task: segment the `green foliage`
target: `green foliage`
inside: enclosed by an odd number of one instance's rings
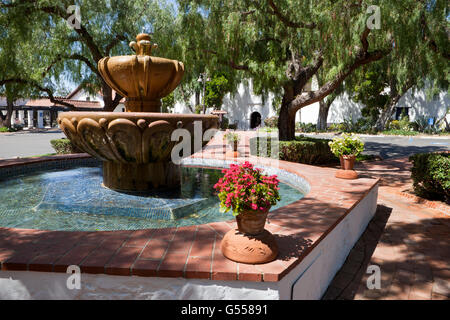
[[[161,112],[166,113],[171,113],[175,105],[175,101],[174,94],[172,91],[172,93],[165,97],[161,99],[161,104],[162,102],[161,108]]]
[[[418,154],[411,156],[409,160],[414,164],[411,171],[415,193],[429,199],[445,200],[447,204],[450,204],[450,153],[424,153],[422,154]]]
[[[196,105],[194,110],[195,112],[195,114],[201,114],[203,111],[203,106],[201,105]]]
[[[292,162],[308,164],[326,164],[336,161],[328,145],[329,139],[319,139],[303,136],[299,136],[293,141],[280,141],[276,140],[279,144],[279,153],[278,155],[279,159]],[[269,137],[255,137],[250,139],[250,151],[251,155],[260,156],[265,156],[273,158],[277,158],[277,155],[272,155],[272,139]],[[267,139],[267,141],[261,141],[261,139]]]
[[[234,144],[239,142],[240,141],[240,137],[238,133],[231,131],[228,132],[224,134],[224,138],[226,139],[228,143],[233,145]]]
[[[224,130],[229,128],[229,119],[227,117],[223,116],[222,115],[221,129]]]
[[[385,130],[380,132],[381,134],[386,135],[392,135],[409,136],[413,136],[418,135],[418,132],[407,129],[388,129],[390,130]]]
[[[276,128],[278,124],[278,117],[276,116],[271,116],[273,117],[266,118],[264,121],[265,126],[271,128]]]
[[[83,84],[85,89],[92,93],[98,93],[103,84],[97,69],[97,61],[105,56],[133,54],[128,45],[140,31],[153,32],[152,41],[158,43],[160,49],[154,50],[153,55],[181,59],[181,49],[178,40],[181,29],[175,18],[176,12],[173,5],[151,0],[134,0],[106,1],[90,0],[76,1],[62,0],[58,1],[40,0],[27,1],[19,0],[4,4],[4,0],[0,5],[0,24],[2,28],[0,35],[0,66],[0,81],[14,77],[22,79],[26,82],[14,82],[16,92],[11,94],[15,99],[23,96],[36,95],[46,95],[36,85],[46,88],[56,96],[63,96],[67,94],[67,83]],[[67,8],[72,5],[78,5],[81,12],[81,29],[73,29],[67,25]],[[3,88],[0,84],[0,95]]]
[[[316,132],[317,130],[317,125],[312,123],[304,123],[298,122],[300,123],[296,123],[296,131],[299,132],[307,133]]]
[[[370,65],[370,70],[364,73],[362,71],[362,79],[358,79],[359,81],[353,86],[353,100],[363,104],[366,106],[361,110],[363,117],[369,118],[374,124],[379,116],[379,115],[390,99],[389,93],[385,93],[385,88],[389,86],[388,77],[380,62]]]
[[[407,131],[411,131],[412,129],[411,124],[407,115],[402,115],[404,116],[401,116],[400,120],[391,120],[387,125],[387,130],[392,130]]]
[[[360,138],[353,134],[343,134],[342,137],[335,137],[332,141],[328,142],[332,153],[338,158],[343,155],[353,155],[357,156],[364,151],[364,143]]]
[[[79,153],[83,152],[81,151],[72,144],[69,139],[65,138],[61,138],[63,139],[54,139],[50,141],[50,143],[55,150],[57,154],[67,154]]]
[[[0,132],[9,132],[9,128],[7,127],[0,127]]]
[[[214,75],[210,81],[206,82],[206,86],[205,91],[206,91],[205,98],[205,103],[207,107],[212,107],[216,110],[220,109],[222,104],[223,98],[230,89],[229,81],[227,79],[224,75]]]

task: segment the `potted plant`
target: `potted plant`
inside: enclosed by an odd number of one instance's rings
[[[357,173],[353,169],[356,158],[364,149],[364,144],[362,140],[354,134],[343,134],[342,137],[337,137],[330,141],[329,144],[331,150],[334,155],[340,159],[341,170],[336,173],[336,177],[340,178],[349,179],[357,179]]]
[[[236,157],[240,156],[240,154],[238,150],[238,146],[240,139],[240,138],[239,134],[231,131],[227,131],[224,135],[224,139],[226,139],[227,143],[231,146],[232,150],[231,152],[227,152],[226,154],[227,156]]]
[[[276,175],[268,176],[263,174],[261,169],[255,168],[250,162],[245,162],[240,165],[231,164],[229,169],[223,169],[224,176],[213,186],[218,193],[222,213],[231,211],[236,218],[237,225],[237,229],[231,230],[223,238],[221,247],[224,255],[231,260],[244,263],[263,263],[271,261],[276,257],[278,250],[273,235],[264,228],[268,213],[272,205],[275,205],[280,199],[278,188],[279,181]]]

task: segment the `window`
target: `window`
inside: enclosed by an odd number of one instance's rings
[[[399,120],[404,116],[409,116],[409,108],[407,107],[397,107],[396,109],[395,120]]]

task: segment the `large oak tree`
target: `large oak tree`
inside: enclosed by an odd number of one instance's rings
[[[0,87],[12,83],[37,90],[46,95],[53,101],[73,108],[72,104],[59,101],[55,95],[67,91],[62,87],[68,83],[83,85],[85,89],[93,93],[102,92],[105,111],[112,111],[118,104],[122,97],[114,94],[101,77],[97,69],[97,63],[101,58],[111,55],[132,54],[128,44],[139,33],[143,30],[147,32],[154,31],[153,40],[164,49],[163,55],[167,57],[178,57],[176,46],[173,45],[175,32],[174,11],[170,5],[163,5],[157,1],[139,0],[85,0],[81,1],[67,0],[52,1],[48,0],[1,0],[0,5],[1,38],[0,47],[0,65]],[[72,5],[78,6],[80,13],[79,25],[75,24],[74,8],[70,9]],[[20,60],[26,62],[24,66],[18,65],[15,55],[21,55]],[[71,22],[73,27],[68,26],[67,21]],[[16,47],[9,51],[8,47]],[[153,53],[158,56],[158,50]]]
[[[361,67],[390,56],[390,60],[409,68],[415,67],[417,50],[419,50],[421,63],[433,63],[442,66],[442,59],[448,59],[447,2],[442,0],[419,1],[415,0],[389,1],[340,0],[336,1],[324,0],[311,1],[271,0],[256,1],[252,0],[231,1],[211,0],[179,0],[181,15],[191,31],[187,36],[191,49],[208,57],[206,67],[211,70],[227,67],[234,76],[241,79],[252,79],[256,93],[274,92],[283,95],[279,118],[279,136],[281,140],[290,140],[295,138],[295,115],[298,110],[313,103],[322,101],[342,85],[345,80]],[[380,28],[374,28],[366,22],[373,22],[375,11],[367,11],[372,4],[380,7]],[[317,74],[321,75],[320,86],[317,90],[304,92],[305,85]],[[398,79],[406,82],[406,78],[399,74]],[[421,54],[424,47],[429,49],[426,54]]]

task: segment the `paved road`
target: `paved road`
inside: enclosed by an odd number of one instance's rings
[[[50,144],[50,140],[65,137],[61,130],[53,129],[51,130],[43,130],[31,132],[25,131],[10,133],[0,133],[0,158],[4,159],[18,157],[25,157],[46,154],[55,152]]]
[[[450,150],[450,138],[441,137],[433,138],[411,137],[385,136],[361,136],[365,143],[365,153],[380,155],[383,159],[407,156],[416,153],[444,150]],[[50,144],[50,140],[64,137],[65,135],[58,129],[52,129],[50,130],[42,130],[30,132],[26,131],[11,133],[0,133],[0,158],[7,159],[5,158],[24,157],[53,153],[54,151]],[[334,134],[308,134],[306,135],[322,138],[333,138]]]
[[[450,151],[450,135],[448,138],[444,137],[435,137],[431,138],[427,137],[417,137],[413,136],[409,137],[403,136],[370,136],[360,135],[361,139],[365,142],[365,154],[371,154],[380,155],[383,159],[394,158],[412,155],[412,154],[436,151]],[[306,134],[309,136],[320,138],[326,138],[331,139],[336,136],[332,134]]]

